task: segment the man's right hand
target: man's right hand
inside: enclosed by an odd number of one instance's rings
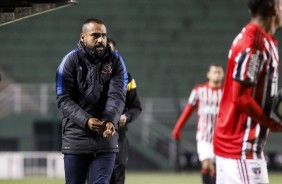
[[[98,132],[100,131],[102,132],[104,128],[105,123],[104,122],[99,120],[100,119],[94,118],[90,118],[87,123],[90,130],[94,132]]]

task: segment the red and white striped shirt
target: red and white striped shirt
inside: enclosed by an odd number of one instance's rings
[[[214,153],[222,157],[238,159],[256,159],[263,158],[263,151],[267,136],[268,136],[268,129],[252,119],[251,117],[240,109],[233,103],[234,81],[238,81],[240,85],[247,86],[251,89],[249,92],[253,99],[244,99],[243,104],[248,104],[249,100],[253,100],[268,116],[270,114],[271,110],[272,97],[277,93],[278,75],[278,63],[279,61],[277,47],[277,41],[258,26],[252,23],[249,23],[234,40],[229,53],[229,58],[224,89],[214,133]]]
[[[208,83],[204,83],[194,87],[192,91],[188,100],[188,104],[192,105],[193,109],[198,107],[198,121],[197,132],[196,137],[197,141],[203,141],[212,143],[214,126],[219,107],[220,102],[222,94],[222,87],[216,88],[212,88]]]

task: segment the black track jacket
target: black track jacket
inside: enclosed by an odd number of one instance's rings
[[[112,52],[109,46],[107,46],[105,56],[102,58],[95,58],[88,53],[82,43],[78,41],[78,48],[67,54],[63,59],[57,70],[56,77],[56,89],[58,109],[63,113],[62,128],[62,153],[79,154],[84,154],[104,152],[118,152],[118,135],[117,131],[113,137],[105,138],[100,134],[90,131],[87,124],[88,119],[92,117],[105,121],[113,122],[117,130],[118,129],[118,121],[124,108],[126,91],[128,79],[126,68],[121,56],[114,52]]]
[[[120,140],[124,138],[126,135],[127,127],[128,123],[130,123],[136,119],[138,117],[142,110],[141,103],[137,93],[137,88],[135,80],[132,77],[130,73],[128,73],[128,77],[127,92],[126,96],[125,107],[123,113],[124,114],[127,116],[127,121],[125,125],[125,126],[119,128],[119,138]]]

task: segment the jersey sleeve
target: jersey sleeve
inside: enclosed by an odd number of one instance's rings
[[[252,96],[252,87],[250,86],[242,85],[242,84],[235,81],[233,81],[232,87],[233,85],[232,100],[235,106],[242,112],[246,114],[252,118],[254,120],[267,128],[276,129],[275,125],[278,125],[278,123],[273,122],[273,120],[268,116],[254,99]]]
[[[196,86],[191,92],[191,93],[188,99],[188,102],[183,110],[176,123],[172,132],[172,134],[175,139],[179,139],[181,137],[180,132],[193,112],[195,108],[198,104],[198,91]]]
[[[188,104],[194,107],[198,105],[198,101],[199,97],[198,92],[196,86],[191,92],[189,97],[188,100]]]
[[[254,85],[256,84],[258,79],[258,75],[262,67],[261,66],[264,60],[264,56],[263,53],[260,48],[255,48],[255,45],[251,47],[247,48],[239,53],[235,58],[235,66],[233,72],[233,79],[237,81],[246,85]]]

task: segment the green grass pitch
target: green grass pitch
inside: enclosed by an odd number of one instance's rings
[[[126,183],[124,184],[179,184],[185,184],[189,183],[194,184],[201,184],[201,177],[199,173],[195,172],[183,172],[179,174],[175,173],[163,173],[165,172],[157,173],[134,173],[130,172],[127,174]],[[39,178],[25,178],[27,179],[17,180],[0,180],[0,184],[63,184],[65,180],[61,179],[57,179]],[[282,170],[281,173],[271,173],[269,174],[270,178],[270,184],[281,184],[282,178]]]

